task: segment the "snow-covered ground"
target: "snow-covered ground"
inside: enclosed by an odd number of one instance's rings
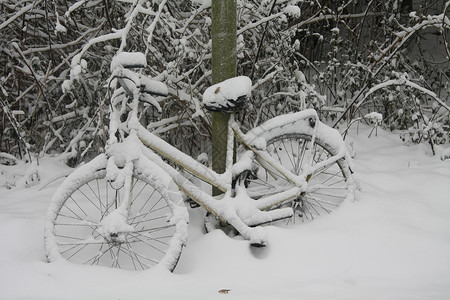
[[[377,136],[368,137],[371,128],[360,128],[358,136],[355,130],[351,131],[355,156],[355,172],[362,189],[357,195],[358,202],[346,204],[332,214],[307,224],[291,226],[287,228],[268,227],[270,245],[262,249],[250,248],[248,242],[238,238],[231,239],[219,230],[204,235],[201,231],[201,211],[191,211],[189,245],[184,251],[175,273],[159,269],[137,272],[76,265],[64,262],[46,263],[44,258],[43,239],[44,220],[51,196],[61,180],[44,185],[69,170],[54,158],[42,158],[38,170],[41,179],[40,184],[24,189],[25,182],[18,182],[18,187],[8,190],[3,187],[14,173],[20,174],[25,172],[24,166],[9,167],[1,165],[0,188],[0,299],[93,299],[97,300],[182,299],[363,299],[428,299],[433,300],[450,299],[450,160],[441,161],[438,156],[432,157],[427,154],[429,146],[424,145],[404,146],[397,135],[379,130]],[[217,292],[222,289],[231,289],[227,295]]]

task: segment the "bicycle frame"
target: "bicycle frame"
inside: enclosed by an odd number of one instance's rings
[[[313,169],[308,170],[304,174],[296,175],[282,166],[271,157],[263,150],[254,145],[252,138],[243,133],[232,115],[229,122],[228,127],[229,136],[228,139],[227,166],[225,174],[219,174],[179,150],[150,132],[145,128],[141,126],[137,132],[138,136],[142,143],[153,150],[160,155],[177,164],[196,177],[209,184],[215,186],[220,189],[225,193],[225,197],[232,197],[231,181],[233,177],[250,168],[251,161],[254,158],[263,165],[265,164],[270,166],[289,181],[294,184],[294,187],[275,195],[266,197],[262,200],[253,201],[253,204],[256,209],[265,210],[296,198],[304,191],[308,180],[308,175],[312,173],[323,165],[336,161],[342,157],[342,154],[332,157],[318,165]],[[222,208],[217,208],[217,201],[211,196],[200,190],[176,170],[165,162],[157,155],[151,151],[144,151],[144,154],[151,160],[156,163],[174,178],[174,181],[183,193],[210,212],[224,221],[219,210]],[[250,156],[248,160],[248,165],[244,166],[232,163],[232,145],[234,145],[234,136],[248,151]],[[317,124],[317,116],[314,110],[300,112],[293,115],[284,125],[288,124],[293,120],[299,121],[314,117],[314,124]],[[261,223],[270,222],[272,218],[269,217]]]
[[[233,170],[233,165],[228,158],[226,172],[222,174],[218,174],[211,169],[207,167],[150,132],[142,126],[138,131],[138,137],[144,145],[153,150],[160,155],[177,164],[196,177],[209,184],[218,188],[224,192],[226,196],[231,196],[232,189],[231,184],[232,177],[236,174],[236,170]],[[176,170],[165,162],[157,155],[151,151],[144,151],[145,156],[162,168],[174,178],[174,181],[178,186],[186,195],[212,213],[216,216],[220,218],[220,214],[215,207],[214,203],[218,201],[208,194],[195,188],[195,185],[188,180]],[[272,206],[282,202],[290,200],[301,193],[297,190],[289,194],[289,197],[284,199],[269,199],[263,202],[270,202]],[[236,134],[239,140],[246,142],[245,136],[240,132],[231,130],[232,134]],[[232,120],[230,120],[230,127],[238,125]],[[228,143],[234,143],[233,139],[228,139]],[[229,151],[226,156],[230,156]]]
[[[127,87],[122,80],[121,84],[129,98],[131,104],[128,118],[124,125],[126,126],[130,136],[136,136],[145,147],[141,147],[140,153],[146,157],[169,175],[182,192],[213,215],[220,219],[221,223],[229,223],[253,244],[265,244],[265,239],[258,229],[249,227],[293,216],[292,208],[280,208],[267,210],[296,199],[306,190],[310,175],[320,167],[336,161],[345,156],[345,153],[340,153],[327,159],[314,167],[306,168],[302,174],[296,175],[281,165],[273,158],[264,151],[265,141],[259,146],[258,135],[243,134],[232,113],[228,124],[227,150],[226,161],[226,171],[222,174],[217,173],[158,137],[139,124],[137,116],[137,110],[140,92],[137,86],[133,88]],[[292,183],[292,187],[268,196],[260,200],[251,199],[244,188],[238,185],[232,188],[232,179],[246,170],[251,170],[251,164],[255,158],[266,170],[268,166]],[[311,143],[313,143],[320,123],[317,114],[314,110],[306,110],[289,115],[270,123],[268,127],[278,128],[293,126],[309,126],[308,133],[312,138]],[[165,162],[161,157],[165,158],[181,167],[199,179],[222,190],[224,194],[220,201],[196,186],[176,169]],[[237,163],[233,163],[233,157],[234,137],[247,149],[245,155],[248,159],[241,160]],[[114,136],[114,132],[110,132],[111,142],[120,144]],[[124,101],[119,106],[119,113],[123,113]],[[109,128],[118,128],[118,124],[111,124]],[[128,203],[122,203],[122,207],[126,210]]]

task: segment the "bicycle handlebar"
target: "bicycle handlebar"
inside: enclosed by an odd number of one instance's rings
[[[140,93],[144,93],[148,94],[152,96],[156,96],[167,97],[168,93],[167,87],[163,83],[141,76],[140,77],[140,82],[136,83],[133,79],[126,75],[124,76],[114,76],[117,78],[119,83],[124,90],[128,96],[132,96],[134,87],[138,88]],[[129,83],[128,85],[125,80],[131,81],[132,85],[131,87]]]

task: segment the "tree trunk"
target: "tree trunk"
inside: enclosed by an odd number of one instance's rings
[[[212,0],[212,80],[213,84],[217,83],[232,77],[236,76],[237,63],[236,48],[236,0]],[[214,171],[220,174],[225,172],[226,160],[227,136],[227,126],[230,115],[226,113],[216,112],[212,112],[212,167]],[[221,192],[217,188],[213,188],[213,195],[219,195]]]

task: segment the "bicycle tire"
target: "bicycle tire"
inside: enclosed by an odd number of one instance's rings
[[[176,207],[171,201],[163,182],[157,174],[153,173],[149,176],[135,168],[133,176],[132,197],[127,223],[134,228],[130,232],[118,233],[118,237],[113,239],[103,232],[101,223],[104,218],[114,210],[123,195],[123,189],[115,189],[106,178],[106,156],[101,155],[89,163],[79,168],[67,178],[54,195],[49,211],[45,231],[45,246],[47,261],[52,262],[60,258],[76,263],[96,265],[131,270],[144,270],[160,264],[173,271],[181,254],[182,248],[185,244],[186,226],[181,219],[175,222],[169,222],[169,218]]]
[[[308,190],[304,192],[296,199],[280,205],[284,207],[291,206],[294,210],[294,216],[288,219],[279,221],[286,224],[303,223],[313,220],[324,214],[328,214],[337,208],[347,199],[353,197],[353,181],[348,161],[344,157],[327,165],[308,176]],[[268,134],[259,136],[267,139],[265,151],[274,158],[284,167],[296,175],[302,173],[307,162],[306,154],[312,146],[313,164],[317,164],[338,153],[336,149],[331,146],[323,138],[316,136],[311,146],[312,135],[299,130],[293,131],[281,134]],[[245,178],[245,183],[249,196],[255,199],[261,199],[290,188],[294,185],[273,169],[265,165],[264,168],[254,159],[251,173]]]

